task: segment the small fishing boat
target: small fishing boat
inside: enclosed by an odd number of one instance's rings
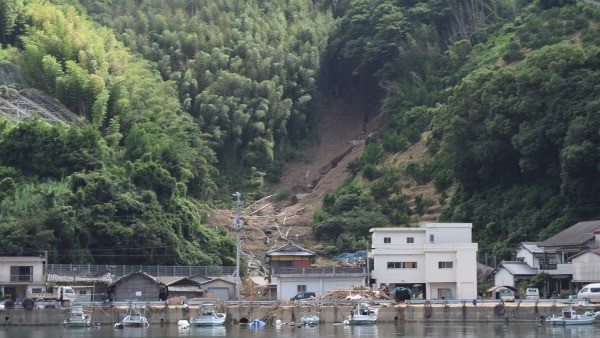
[[[146,317],[142,313],[140,309],[134,304],[130,304],[127,315],[126,315],[121,323],[123,327],[146,327],[150,325]]]
[[[344,321],[345,324],[354,325],[372,324],[376,323],[378,314],[379,308],[375,308],[367,303],[359,303],[352,311],[348,316],[346,321]]]
[[[202,304],[200,308],[198,313],[198,317],[190,319],[190,324],[194,326],[215,326],[224,325],[226,318],[226,313],[220,313],[215,311],[213,304]]]
[[[311,326],[319,324],[320,318],[316,315],[307,314],[307,315],[302,316],[300,321],[301,325],[307,326]]]
[[[64,325],[67,327],[89,327],[91,324],[91,311],[84,311],[83,306],[72,306],[71,309],[69,318],[64,321]]]
[[[576,312],[572,307],[569,306],[562,309],[562,316],[555,316],[549,317],[545,320],[553,325],[573,325],[590,324],[594,322],[598,313],[593,311],[588,311],[581,315]]]

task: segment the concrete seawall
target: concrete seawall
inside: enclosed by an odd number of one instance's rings
[[[429,311],[423,304],[413,305],[401,305],[382,307],[379,312],[378,322],[540,322],[552,314],[559,315],[563,304],[507,303],[502,309],[496,308],[496,304],[483,304],[475,306],[468,303],[464,304],[440,305],[435,303]],[[237,324],[258,318],[268,323],[273,323],[278,319],[285,323],[297,323],[304,314],[318,314],[322,322],[329,323],[343,322],[354,307],[347,305],[300,306],[292,305],[244,305],[227,305],[227,313],[228,323]],[[65,308],[51,309],[35,309],[30,310],[20,309],[0,310],[0,325],[61,325],[69,315],[69,310]],[[186,309],[181,306],[146,306],[145,314],[151,324],[175,324],[180,319],[188,319],[196,316],[199,307],[193,306]],[[127,307],[94,307],[92,315],[92,323],[98,323],[102,325],[111,325],[122,320],[127,312]]]

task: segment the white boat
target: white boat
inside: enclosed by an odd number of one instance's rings
[[[226,318],[226,313],[220,313],[215,311],[213,304],[202,304],[198,312],[198,317],[190,319],[190,324],[194,326],[215,326],[224,325]]]
[[[82,306],[72,306],[71,308],[70,317],[63,322],[66,327],[87,327],[91,325],[91,316],[89,311],[84,311]]]
[[[187,321],[189,320],[181,319],[183,320],[179,320],[177,324],[179,330],[185,330],[189,329],[190,325],[191,324]]]
[[[300,321],[301,325],[305,325],[311,326],[316,325],[319,323],[320,319],[317,315],[306,315],[302,316]]]
[[[546,319],[546,321],[554,325],[574,325],[589,324],[593,323],[596,318],[598,312],[588,311],[581,315],[576,312],[572,307],[569,306],[562,309],[562,316],[553,316]]]
[[[127,315],[124,318],[122,322],[122,326],[127,327],[146,327],[150,325],[146,317],[142,314],[140,309],[135,305],[130,304]]]
[[[371,306],[367,303],[359,303],[352,311],[348,316],[346,322],[351,325],[374,324],[377,320],[379,308],[375,308]]]

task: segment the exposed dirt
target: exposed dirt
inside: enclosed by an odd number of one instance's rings
[[[316,134],[317,140],[314,145],[305,149],[303,153],[285,166],[281,181],[271,187],[267,196],[243,208],[241,214],[244,224],[240,234],[242,251],[249,264],[251,275],[264,275],[267,270],[264,264],[264,254],[269,251],[291,241],[305,248],[318,249],[320,244],[312,232],[313,215],[315,210],[322,206],[322,195],[328,191],[333,192],[343,184],[350,176],[346,169],[349,162],[363,154],[365,138],[373,137],[383,129],[382,121],[374,112],[374,108],[362,102],[351,102],[338,100],[327,103],[325,112],[318,122]],[[411,147],[404,152],[390,156],[383,165],[386,169],[397,170],[400,174],[398,182],[410,208],[414,210],[416,195],[426,198],[430,203],[423,214],[412,214],[411,223],[437,220],[441,209],[440,196],[435,190],[432,183],[419,185],[404,174],[402,169],[410,163],[415,162],[421,164],[429,158],[425,145],[427,134],[423,134],[421,141]],[[235,216],[233,210],[212,210],[208,216],[208,224],[216,226],[225,226],[233,237],[237,235],[232,230],[232,221]],[[333,263],[320,261],[320,266]],[[374,182],[363,182],[367,187]]]
[[[312,235],[312,222],[314,211],[321,206],[322,196],[326,191],[333,191],[343,184],[350,176],[346,169],[349,162],[363,154],[365,138],[378,132],[382,127],[381,122],[373,112],[373,108],[362,102],[352,102],[337,100],[328,103],[324,113],[317,124],[317,140],[313,146],[308,148],[299,156],[285,166],[281,181],[271,187],[269,195],[245,208],[241,214],[245,224],[240,234],[242,242],[242,249],[254,271],[265,271],[262,265],[264,253],[284,244],[289,240],[302,246],[313,249],[319,244]],[[233,210],[214,210],[208,216],[208,223],[212,225],[226,225],[231,229]],[[279,201],[276,195],[284,196],[283,192],[291,193],[291,197]]]

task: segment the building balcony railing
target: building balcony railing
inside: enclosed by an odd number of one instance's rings
[[[16,275],[15,274],[5,275],[0,274],[0,284],[5,283],[17,283],[15,284],[23,283],[31,283],[36,282],[36,283],[44,281],[43,280],[43,276],[39,275],[28,274]]]
[[[540,263],[540,270],[556,270],[558,265],[555,263]]]
[[[304,268],[274,268],[271,275],[341,275],[356,275],[367,274],[367,267],[306,267]]]

